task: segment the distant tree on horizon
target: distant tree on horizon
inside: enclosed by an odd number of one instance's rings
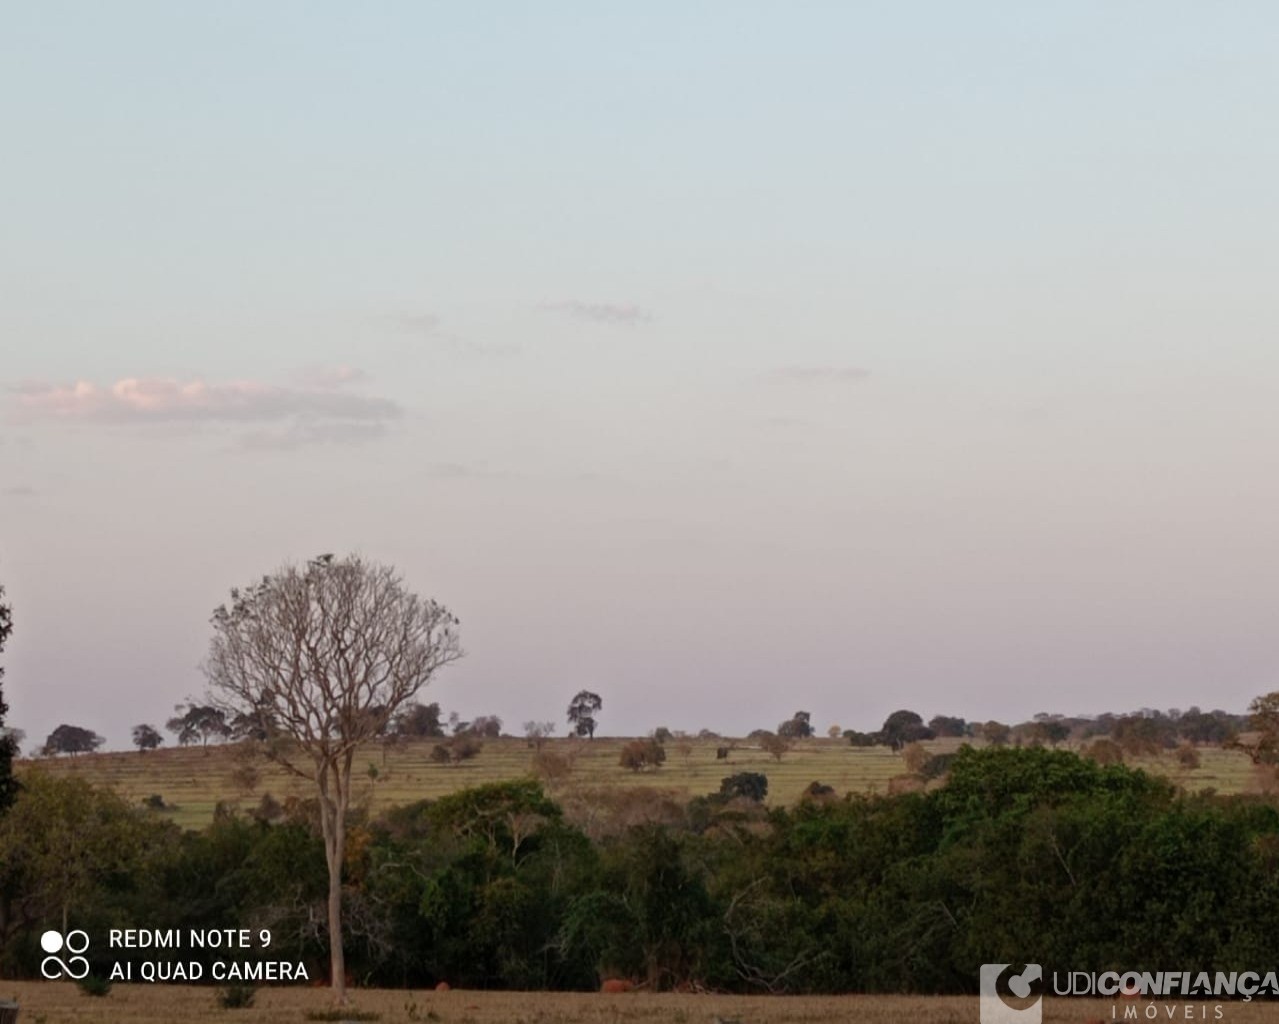
[[[211,738],[224,740],[232,736],[232,730],[224,710],[208,705],[200,705],[192,703],[175,705],[175,711],[182,712],[166,721],[166,728],[175,735],[180,745],[185,746],[194,744],[198,739],[205,748]]]
[[[164,737],[153,726],[144,723],[134,726],[132,732],[132,743],[138,747],[140,752],[144,753],[149,750],[153,750],[164,743]]]
[[[962,717],[943,715],[936,715],[928,721],[928,727],[938,737],[963,737],[969,735],[969,726],[966,720]]]
[[[61,724],[49,734],[41,751],[46,755],[68,754],[72,756],[92,752],[105,743],[105,739],[91,730],[68,724]]]
[[[793,745],[792,738],[761,730],[751,735],[758,741],[761,748],[772,756],[779,762]]]
[[[427,704],[412,702],[404,706],[392,719],[391,730],[394,735],[406,738],[432,738],[445,736],[445,730],[441,722],[442,711],[439,704],[435,702]]]
[[[529,742],[529,745],[540,751],[546,740],[555,733],[556,725],[551,721],[530,721],[524,723],[524,733]]]
[[[567,709],[567,721],[572,725],[577,736],[592,739],[598,724],[596,715],[602,708],[602,700],[599,695],[584,689],[574,696]]]
[[[914,711],[903,709],[894,712],[887,717],[879,733],[880,741],[895,751],[900,751],[906,744],[934,738],[933,732],[924,724],[921,716]]]
[[[501,736],[503,721],[498,715],[481,715],[474,719],[461,731],[460,735],[469,735],[495,739]]]
[[[795,712],[790,719],[779,724],[776,735],[788,738],[801,739],[812,737],[814,731],[811,722],[811,716],[809,712],[800,710]]]
[[[655,738],[635,739],[625,744],[620,751],[619,764],[636,772],[646,768],[658,769],[667,758],[663,745]]]

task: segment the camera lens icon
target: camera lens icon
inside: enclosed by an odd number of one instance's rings
[[[47,954],[41,964],[41,973],[46,979],[54,980],[65,976],[77,980],[83,979],[89,972],[89,964],[86,958],[81,955],[88,949],[90,942],[88,934],[81,929],[72,929],[64,935],[56,930],[47,930],[41,935],[40,942],[41,949]],[[57,955],[64,951],[72,955],[66,961]]]

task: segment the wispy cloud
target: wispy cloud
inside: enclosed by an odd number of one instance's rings
[[[519,345],[512,343],[477,341],[443,329],[442,321],[437,315],[426,313],[399,313],[389,317],[390,322],[404,332],[425,340],[433,348],[461,356],[508,356],[518,354],[521,350]]]
[[[779,382],[814,383],[829,382],[850,383],[863,381],[870,377],[870,371],[862,367],[819,365],[793,365],[774,369],[767,374],[769,379]]]
[[[489,468],[483,464],[474,465],[454,462],[450,463],[436,463],[429,466],[427,472],[430,477],[438,479],[457,480],[492,479],[510,476],[508,472]]]
[[[579,320],[623,326],[634,326],[652,321],[653,317],[651,312],[635,304],[622,303],[588,302],[577,300],[558,301],[541,303],[538,308],[544,311],[563,313]]]
[[[165,377],[129,377],[105,386],[83,380],[67,385],[31,381],[15,389],[18,418],[28,421],[49,420],[111,426],[124,425],[221,424],[226,425],[277,424],[280,428],[245,444],[250,447],[297,447],[303,444],[364,441],[384,434],[388,424],[403,414],[394,400],[337,389],[365,378],[362,372],[352,367],[314,368],[310,386],[283,386],[250,379],[219,383],[198,379],[182,380]],[[263,442],[263,436],[276,438],[274,445]]]
[[[251,431],[240,438],[239,447],[249,451],[287,451],[315,445],[350,446],[363,444],[378,440],[387,434],[388,428],[384,422],[322,422],[303,420],[281,428]]]
[[[24,498],[37,496],[38,492],[35,488],[24,485],[19,485],[15,486],[9,486],[0,490],[0,495],[7,497]]]
[[[299,370],[295,375],[296,382],[304,387],[326,389],[341,387],[366,380],[368,375],[361,369],[345,364],[326,365],[322,364],[313,364]]]
[[[16,388],[19,410],[31,418],[53,418],[108,423],[166,422],[178,421],[247,422],[282,420],[297,416],[315,416],[332,419],[383,420],[399,416],[399,406],[387,399],[321,389],[290,388],[247,379],[219,384],[198,379],[186,381],[169,378],[124,378],[104,387],[84,380],[71,385],[28,383]]]
[[[434,336],[439,333],[441,326],[441,318],[431,313],[400,313],[390,316],[391,321],[402,330],[409,332],[427,336]]]

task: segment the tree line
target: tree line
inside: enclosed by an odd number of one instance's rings
[[[373,738],[393,744],[401,740],[443,738],[497,738],[503,735],[503,719],[497,715],[482,715],[464,721],[456,711],[445,717],[438,702],[424,703],[413,701],[401,706],[374,731]],[[212,704],[190,701],[176,705],[164,727],[181,747],[266,739],[267,733],[253,714],[233,713]],[[94,752],[106,743],[105,738],[86,727],[63,723],[53,730],[38,751],[42,756],[75,755]],[[566,716],[572,735],[593,739],[603,702],[599,695],[584,689],[571,699]],[[167,742],[162,732],[152,723],[138,723],[131,730],[131,743],[142,753],[158,749]],[[556,728],[554,721],[529,721],[524,724],[524,736],[539,742],[555,734]],[[7,738],[13,745],[26,734],[10,729]],[[467,748],[461,744],[443,746],[449,752]]]
[[[361,885],[352,861],[396,836],[394,814],[363,833],[352,795],[353,761],[361,746],[419,724],[428,729],[438,725],[438,706],[415,703],[416,695],[438,670],[461,657],[456,618],[445,606],[409,591],[393,568],[354,557],[321,556],[301,566],[286,565],[245,588],[236,588],[211,617],[212,637],[204,669],[209,685],[210,703],[189,702],[168,724],[182,743],[234,735],[258,745],[260,752],[313,784],[312,799],[293,825],[308,825],[324,866],[324,913],[307,912],[305,937],[325,934],[335,1001],[345,1001],[346,948],[388,933],[387,908],[397,906],[392,894]],[[829,954],[800,952],[776,973],[768,967],[783,921],[746,913],[769,876],[761,875],[733,894],[727,908],[716,904],[710,877],[682,871],[681,834],[702,838],[734,803],[753,805],[760,826],[765,777],[726,777],[719,791],[689,805],[685,833],[676,818],[650,830],[647,839],[628,828],[618,864],[604,886],[591,892],[565,891],[568,904],[538,907],[538,920],[561,922],[553,943],[539,932],[544,972],[550,972],[555,949],[574,967],[562,976],[544,973],[540,987],[576,987],[589,963],[595,973],[643,970],[649,984],[698,983],[697,974],[727,983],[726,962],[744,983],[826,990],[808,975]],[[473,791],[399,813],[420,813],[429,824],[446,807],[454,834],[436,824],[419,833],[409,829],[410,846],[393,850],[397,860],[379,866],[378,881],[396,865],[412,864],[413,879],[402,877],[422,918],[433,919],[427,908],[439,906],[449,926],[438,933],[415,918],[411,931],[433,935],[424,963],[435,965],[470,927],[472,917],[453,918],[458,905],[474,909],[474,883],[481,880],[456,866],[433,882],[445,887],[415,892],[416,882],[429,877],[439,855],[455,851],[469,864],[480,854],[484,887],[500,878],[502,894],[520,893],[516,905],[503,905],[488,926],[494,936],[518,925],[522,910],[537,905],[538,888],[522,893],[510,870],[538,848],[537,837],[553,821],[566,850],[593,851],[576,867],[608,864],[615,848],[565,824],[562,812],[532,781]],[[6,881],[0,889],[0,941],[31,934],[25,925],[50,913],[50,893],[60,894],[63,919],[71,905],[67,851],[53,857],[62,864],[53,880],[41,880],[41,844],[9,844]],[[12,781],[13,736],[0,737],[0,813],[17,791],[19,800],[0,822],[11,833],[45,806],[74,819],[73,808],[101,804],[105,796],[59,790],[37,774],[25,790]],[[943,728],[968,734],[963,720],[936,719],[926,725],[917,713],[904,710],[891,714],[877,734],[847,733],[851,743],[880,743],[908,751]],[[654,933],[636,905],[654,897],[645,889],[616,904],[627,884],[626,866],[646,863],[644,843],[664,852],[661,881],[678,880],[678,890],[659,893],[661,924]],[[933,777],[987,763],[1020,772],[1024,765],[1002,755],[1050,756],[1040,745],[1010,751],[992,730],[1000,723],[986,723],[982,732],[991,747],[979,755],[970,747],[945,759],[929,758]],[[501,729],[500,719],[487,715],[482,724],[453,722],[453,741],[434,748],[438,759],[459,760],[475,749],[477,732]],[[812,735],[811,715],[800,710],[774,732],[761,731],[758,742],[780,759],[791,742]],[[578,737],[593,738],[602,698],[584,689],[571,700],[566,717]],[[635,770],[660,766],[665,757],[660,730],[646,741],[635,741],[622,751],[622,763]],[[732,955],[717,965],[703,962],[710,920],[698,908],[717,908]],[[46,744],[75,751],[95,748],[102,741],[89,731],[63,724]],[[1108,775],[1101,791],[1112,785],[1166,800],[1173,792],[1138,775]],[[122,852],[132,850],[129,814],[107,814],[122,830],[113,837],[117,880],[129,871]],[[510,984],[514,953],[507,949],[484,977],[484,984]],[[1253,703],[1254,718],[1279,728],[1279,693]],[[1279,759],[1279,741],[1263,733],[1250,750],[1258,763]],[[1036,717],[1042,739],[1054,744],[1071,732],[1061,721]],[[140,751],[159,745],[160,733],[148,723],[134,729]],[[556,862],[552,892],[560,893],[576,866]],[[808,789],[809,802],[826,805],[835,794],[816,781]],[[550,733],[551,723],[526,723],[526,731],[535,746]],[[0,602],[0,648],[12,629],[9,609]],[[924,806],[944,818],[947,797],[927,794]],[[1092,785],[1105,768],[1094,758],[1079,778]],[[252,901],[238,908],[245,913],[288,914]],[[745,828],[734,840],[740,846],[759,838],[759,829]],[[459,962],[445,972],[471,979],[475,969]],[[80,896],[97,891],[86,868]],[[84,848],[83,827],[75,827],[73,849]],[[151,833],[141,830],[142,853],[149,857]],[[767,819],[771,832],[788,820],[784,817]],[[944,852],[945,846],[916,853],[927,858]],[[714,849],[695,847],[709,865]],[[748,956],[754,935],[765,945]],[[294,888],[293,909],[307,902]],[[670,932],[670,913],[685,925]],[[1074,884],[1068,861],[1053,847]],[[390,957],[399,943],[378,948]],[[877,803],[844,802],[863,810]],[[956,927],[960,917],[951,909],[947,916]],[[486,841],[481,850],[471,848],[481,835]],[[879,983],[859,975],[861,987]],[[148,865],[162,877],[162,863]]]
[[[1279,807],[1271,797],[1187,796],[1162,779],[1047,748],[965,747],[952,759],[944,787],[896,796],[837,796],[818,784],[792,808],[766,808],[767,776],[748,772],[724,778],[719,790],[680,804],[649,790],[596,798],[591,815],[575,814],[531,779],[485,785],[371,817],[358,806],[349,813],[342,924],[347,972],[370,985],[592,990],[614,976],[663,989],[694,987],[736,992],[972,992],[982,963],[1036,961],[1049,970],[1163,969],[1244,970],[1267,966],[1279,920]],[[191,833],[86,782],[32,771],[0,826],[0,971],[30,977],[39,969],[39,934],[67,918],[92,934],[122,926],[271,928],[273,956],[297,957],[323,976],[328,952],[324,842],[316,801],[301,800],[253,815],[222,811],[207,829]]]

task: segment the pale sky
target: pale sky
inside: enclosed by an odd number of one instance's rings
[[[898,706],[979,719],[1195,705],[1236,709],[1279,684],[1276,582],[1279,578],[1279,8],[1270,3],[317,3],[38,2],[0,4],[0,569],[16,630],[4,657],[11,722],[37,742],[62,721],[96,729],[115,747],[201,689],[210,612],[229,592],[286,561],[353,550],[399,567],[410,586],[458,613],[467,654],[423,695],[463,714],[556,720],[583,686],[604,697],[601,732],[638,734],[659,725],[742,733],[809,709],[816,724],[871,729]]]

